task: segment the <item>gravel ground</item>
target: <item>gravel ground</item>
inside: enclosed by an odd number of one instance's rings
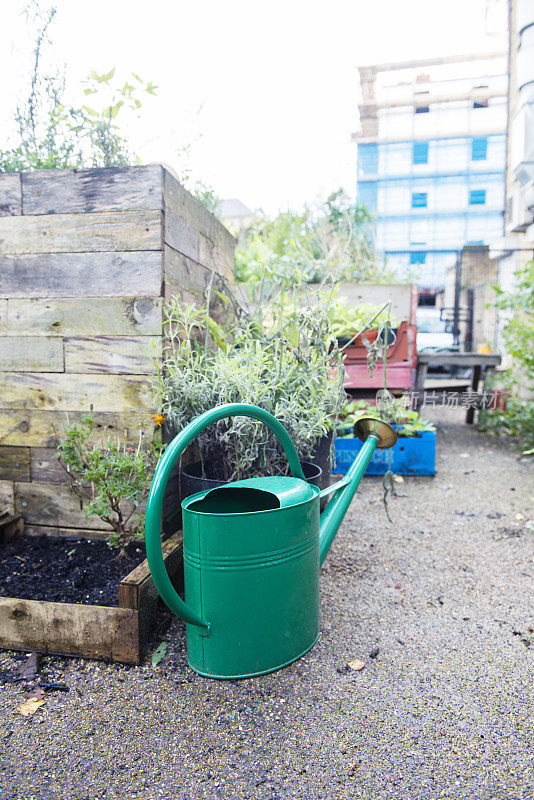
[[[408,479],[398,486],[399,496],[390,502],[391,525],[385,516],[379,479],[365,479],[321,572],[322,625],[319,643],[305,658],[278,673],[251,680],[220,682],[200,678],[186,667],[183,625],[176,621],[165,635],[170,647],[158,673],[149,663],[135,668],[69,659],[47,659],[71,691],[46,694],[46,703],[32,717],[24,718],[14,710],[24,697],[22,684],[7,684],[0,696],[0,798],[92,800],[99,798],[184,798],[262,798],[364,798],[368,800],[431,800],[444,797],[460,800],[523,800],[534,797],[533,705],[534,701],[534,533],[526,523],[533,516],[534,486],[531,469],[503,443],[468,428],[451,412],[439,411],[438,474],[435,479]],[[351,671],[345,665],[355,657],[365,662],[363,671]],[[14,664],[12,655],[2,653],[1,667]]]

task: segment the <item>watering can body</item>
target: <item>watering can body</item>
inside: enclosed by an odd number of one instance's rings
[[[210,623],[209,631],[190,623],[187,627],[188,662],[194,670],[205,676],[231,678],[249,677],[277,669],[297,659],[314,645],[319,632],[319,490],[299,479],[273,477],[241,481],[187,498],[183,503],[184,559],[185,596],[187,604]],[[289,485],[297,484],[291,504],[277,505]],[[221,517],[221,503],[225,509]]]
[[[365,432],[367,439],[358,458],[342,481],[323,491],[305,481],[295,448],[283,426],[266,411],[250,405],[230,404],[204,413],[182,431],[167,449],[156,470],[147,504],[146,525],[147,558],[156,587],[169,608],[187,623],[188,664],[199,674],[215,678],[244,678],[271,672],[296,660],[313,646],[319,634],[319,570],[341,521],[376,446],[391,446],[383,443],[385,424],[375,420]],[[239,481],[193,495],[182,501],[184,553],[185,603],[176,593],[166,572],[161,549],[161,516],[164,490],[173,467],[183,450],[208,424],[240,413],[261,420],[277,435],[286,453],[293,476],[256,478]],[[332,491],[333,497],[320,520],[320,496]]]

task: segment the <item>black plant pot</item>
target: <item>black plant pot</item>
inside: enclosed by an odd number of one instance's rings
[[[202,466],[201,462],[195,462],[182,467],[180,474],[180,494],[182,500],[191,495],[224,485],[227,481],[207,478],[202,476]],[[320,487],[321,483],[322,471],[320,467],[315,463],[301,462],[302,468],[307,481],[312,484]],[[206,470],[209,474],[209,463]]]

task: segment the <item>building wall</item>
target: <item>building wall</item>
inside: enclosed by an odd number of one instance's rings
[[[483,59],[450,59],[423,62],[419,65],[385,65],[363,69],[362,132],[354,137],[358,144],[358,198],[369,206],[376,216],[375,236],[378,251],[400,276],[411,275],[424,288],[436,290],[444,286],[447,269],[455,263],[457,252],[466,244],[486,244],[501,233],[503,224],[506,108],[505,57],[501,54]]]
[[[232,281],[234,237],[160,164],[139,167],[0,174],[0,504],[23,514],[29,534],[80,535],[104,535],[109,528],[95,517],[87,520],[78,500],[70,491],[55,456],[58,435],[65,423],[79,419],[93,407],[96,424],[104,435],[126,436],[130,442],[152,435],[154,407],[150,387],[153,366],[150,352],[161,349],[164,302],[179,292],[183,302],[201,301],[214,268]]]

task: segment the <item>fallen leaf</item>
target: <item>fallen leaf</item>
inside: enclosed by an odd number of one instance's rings
[[[33,680],[36,676],[40,669],[41,661],[41,654],[34,652],[16,669],[20,676],[26,680]]]
[[[45,696],[45,692],[41,686],[36,686],[27,696],[26,700],[42,700]]]
[[[394,475],[393,480],[397,483],[404,483],[404,479],[403,476],[399,475]]]
[[[356,671],[362,670],[365,666],[364,662],[358,659],[353,659],[352,661],[348,662],[348,667],[352,670],[358,670]]]
[[[22,715],[27,717],[33,715],[40,707],[44,705],[46,701],[42,699],[41,700],[33,699],[29,699],[16,708],[16,711]]]
[[[166,654],[167,650],[167,642],[162,642],[156,649],[152,655],[151,663],[154,668],[162,661]]]

